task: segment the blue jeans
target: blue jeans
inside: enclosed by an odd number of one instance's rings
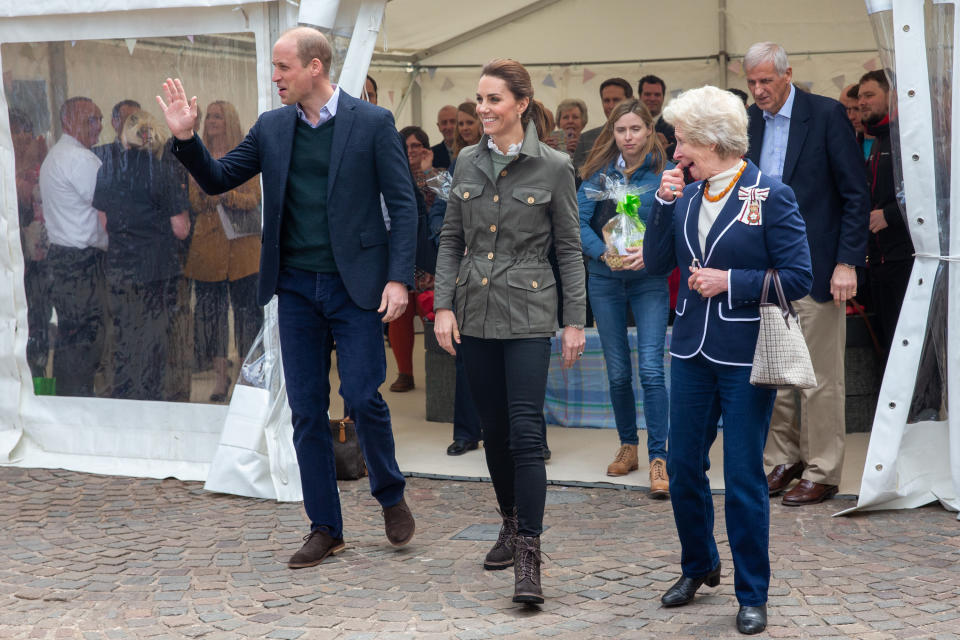
[[[605,360],[614,415],[621,444],[638,444],[636,399],[633,387],[633,376],[628,338],[627,315],[628,304],[632,310],[636,325],[639,375],[644,394],[644,409],[646,420],[648,457],[665,459],[668,430],[668,403],[664,371],[664,347],[669,308],[669,294],[666,277],[649,277],[630,279],[609,277],[590,273],[589,278],[589,298],[596,320]]]
[[[386,368],[382,323],[377,311],[361,309],[350,298],[339,274],[316,273],[290,268],[282,268],[278,280],[278,324],[287,394],[292,413],[293,440],[298,460],[305,508],[312,530],[323,528],[334,538],[342,537],[342,522],[331,433],[328,418],[329,401],[330,336],[336,341],[341,395],[356,426],[359,443],[368,468],[371,493],[383,507],[393,506],[403,498],[405,480],[397,465],[389,410],[378,390],[385,380]]]
[[[735,591],[739,604],[746,606],[758,606],[766,602],[770,575],[769,552],[769,498],[763,462],[763,454],[776,391],[755,387],[749,383],[750,367],[717,364],[699,355],[688,359],[671,358],[671,426],[667,462],[672,506],[682,550],[681,561],[683,575],[692,578],[703,577],[719,563],[719,557],[713,533],[714,521],[713,501],[706,472],[710,467],[709,450],[716,437],[718,419],[722,414],[724,429],[723,447],[726,527],[734,564]]]

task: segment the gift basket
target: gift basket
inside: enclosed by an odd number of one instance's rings
[[[615,201],[615,208],[608,220],[598,221],[603,240],[607,248],[605,259],[608,266],[615,269],[623,267],[623,257],[628,255],[627,248],[641,248],[646,227],[639,215],[640,195],[649,191],[654,187],[626,184],[621,177],[602,174],[584,186],[585,195],[590,199],[596,201]],[[603,214],[599,212],[594,217]]]

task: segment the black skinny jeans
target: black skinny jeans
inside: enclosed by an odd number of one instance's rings
[[[550,355],[550,338],[534,338],[503,340],[484,339],[462,336],[461,349],[471,392],[481,421],[486,459],[499,506],[503,513],[508,514],[517,509],[520,535],[537,536],[541,534],[546,492],[546,475],[543,454],[544,441],[542,425],[547,375]]]

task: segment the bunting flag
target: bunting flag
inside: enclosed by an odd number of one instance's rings
[[[846,76],[844,75],[833,76],[832,80],[833,84],[840,90],[844,89]]]
[[[552,74],[548,73],[545,77],[542,84],[547,87],[556,88],[557,86]]]
[[[798,84],[809,93],[812,93],[813,86],[813,82],[811,81],[806,81],[802,82],[799,82]]]
[[[670,92],[672,98],[676,98],[684,90],[681,88],[679,89],[675,89]]]
[[[595,73],[584,67],[583,74],[583,79],[582,81],[584,85],[596,76]]]
[[[431,80],[433,80],[435,76],[437,69],[437,67],[429,67],[428,66],[427,71]]]
[[[875,57],[870,59],[861,66],[868,71],[873,71],[879,68],[879,60]]]
[[[129,54],[133,55],[137,42],[137,38],[126,38],[125,41]]]
[[[393,90],[389,90],[388,93],[389,99],[391,104],[394,104],[395,100],[395,91]]]
[[[191,44],[194,43],[194,36],[192,35],[187,35],[186,37],[190,42]]]
[[[75,47],[77,43],[77,41],[76,40],[72,40],[71,43],[71,47]]]
[[[445,78],[443,83],[441,87],[441,91],[446,91],[451,89],[454,87],[454,83],[451,81],[449,77],[448,77],[446,78]]]
[[[727,69],[730,72],[736,75],[741,76],[743,75],[743,71],[741,63],[732,60],[728,62]]]

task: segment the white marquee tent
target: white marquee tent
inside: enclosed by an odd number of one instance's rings
[[[5,76],[0,100],[0,463],[125,475],[207,480],[209,489],[286,500],[299,499],[297,470],[290,443],[289,414],[276,361],[275,308],[268,306],[258,368],[260,385],[237,385],[230,407],[196,403],[36,395],[27,358],[27,317],[13,141],[5,113],[30,97],[43,96],[36,126],[52,140],[60,133],[55,111],[67,96],[86,94],[103,106],[129,94],[150,99],[165,76],[181,76],[198,95],[231,99],[245,125],[278,102],[270,84],[270,44],[281,30],[300,22],[328,28],[333,35],[342,87],[357,95],[368,66],[380,85],[380,104],[394,111],[398,124],[423,124],[429,132],[438,107],[472,98],[478,67],[493,56],[515,57],[530,67],[538,98],[551,106],[568,97],[580,97],[596,111],[599,81],[614,75],[634,80],[651,72],[666,79],[669,93],[704,84],[745,88],[739,61],[750,43],[761,39],[781,42],[790,54],[796,82],[815,92],[835,96],[866,70],[885,67],[897,72],[908,218],[919,256],[883,388],[860,494],[859,508],[911,507],[938,499],[954,511],[960,506],[960,417],[949,416],[945,399],[937,409],[938,421],[908,424],[908,413],[925,343],[927,310],[939,304],[960,313],[957,300],[946,300],[944,257],[960,254],[947,232],[951,206],[950,145],[954,2],[868,2],[870,14],[860,0],[773,3],[756,0],[603,0],[490,0],[483,5],[429,0],[283,0],[267,2],[216,0],[35,0],[28,2],[0,1],[0,58]],[[931,346],[928,361],[946,363],[945,353],[960,354],[956,336]],[[932,313],[930,336],[946,334],[945,313]],[[946,384],[955,399],[960,391],[956,374],[947,369]],[[101,142],[109,142],[106,109]],[[149,99],[143,109],[158,113]]]

